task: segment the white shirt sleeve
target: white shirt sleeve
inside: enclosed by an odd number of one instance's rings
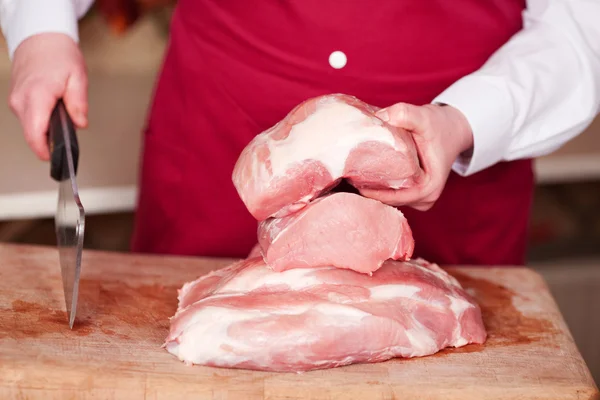
[[[0,26],[7,43],[10,58],[12,59],[14,52],[20,43],[30,36],[40,33],[46,32],[63,33],[68,35],[77,42],[79,41],[77,21],[89,10],[94,0],[0,0]]]
[[[459,80],[434,99],[433,103],[444,103],[459,109],[466,117],[472,128],[474,139],[474,146],[471,154],[460,158],[454,163],[453,170],[460,175],[468,176],[500,162],[540,156],[549,154],[580,133],[591,123],[600,110],[600,0],[528,0],[523,16],[524,27],[502,47],[477,71]]]

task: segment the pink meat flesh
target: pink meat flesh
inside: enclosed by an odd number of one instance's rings
[[[356,363],[380,362],[396,357],[413,357],[430,355],[446,347],[459,347],[471,343],[484,343],[486,336],[479,307],[461,287],[457,281],[436,265],[417,260],[408,262],[388,261],[371,276],[333,267],[302,268],[276,272],[269,268],[259,256],[235,263],[184,285],[179,292],[179,307],[171,322],[170,332],[164,345],[168,351],[187,364],[286,372],[329,368]]]
[[[247,258],[252,258],[263,255],[262,254],[260,245],[257,243],[251,250]]]
[[[414,242],[410,228],[404,216],[400,211],[381,202],[354,194],[341,192],[328,195],[315,200],[300,211],[282,218],[272,218],[260,223],[258,231],[258,239],[265,262],[276,271],[283,271],[288,269],[324,266],[333,266],[370,274],[380,268],[384,261],[389,259],[400,260],[410,259],[414,249]]]
[[[271,217],[282,217],[299,210],[312,200],[337,185],[343,177],[357,188],[402,188],[414,186],[422,174],[413,138],[408,132],[391,126],[375,116],[377,109],[351,96],[340,94],[333,94],[310,99],[297,106],[279,123],[255,137],[242,152],[235,166],[232,178],[239,195],[252,215],[261,221]]]

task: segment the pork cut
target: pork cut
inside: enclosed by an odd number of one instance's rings
[[[251,214],[259,221],[272,217],[283,217],[302,208],[313,199],[332,188],[344,177],[357,188],[403,188],[413,186],[422,175],[415,145],[411,135],[407,131],[393,127],[375,116],[377,109],[351,96],[340,94],[331,94],[310,99],[297,106],[280,122],[255,137],[242,152],[234,168],[232,179],[238,193]]]
[[[486,335],[479,307],[454,278],[437,266],[420,260],[406,262],[388,261],[371,276],[333,267],[300,268],[277,272],[268,267],[260,256],[238,262],[183,285],[178,294],[179,307],[171,322],[170,332],[164,345],[169,352],[188,364],[284,372],[297,372],[335,367],[355,363],[381,362],[396,357],[414,357],[430,355],[446,347],[459,347],[471,343],[484,343]]]
[[[327,195],[316,199],[300,211],[282,218],[271,218],[259,223],[258,239],[262,254],[267,264],[277,271],[283,271],[288,269],[324,266],[333,266],[370,274],[380,268],[384,261],[389,259],[400,260],[410,259],[414,249],[414,242],[410,228],[402,212],[395,208],[357,194],[340,192]]]

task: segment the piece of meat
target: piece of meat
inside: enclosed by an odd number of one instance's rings
[[[389,259],[400,260],[409,260],[415,248],[411,230],[406,219],[400,210],[377,201],[355,194],[342,192],[330,194],[315,200],[300,211],[282,218],[272,218],[259,223],[258,238],[262,254],[267,264],[277,271],[283,271],[288,269],[324,266],[333,266],[369,274],[380,268],[384,261]]]
[[[260,245],[257,243],[251,250],[247,258],[251,258],[255,257],[263,255],[262,254]]]
[[[371,276],[333,267],[303,268],[277,272],[268,267],[260,257],[240,261],[185,284],[179,292],[179,307],[171,322],[170,331],[164,345],[168,351],[187,364],[286,372],[329,368],[356,363],[380,362],[396,357],[413,357],[430,355],[446,347],[459,347],[471,343],[484,343],[486,335],[479,307],[461,287],[457,281],[436,265],[417,260],[408,262],[388,261]]]
[[[303,208],[310,201],[335,186],[344,177],[357,188],[403,188],[413,186],[421,175],[416,148],[411,135],[407,131],[393,127],[375,116],[376,108],[348,95],[332,94],[309,99],[296,107],[280,122],[255,137],[242,152],[234,168],[232,178],[239,195],[252,215],[259,221],[272,217],[282,217]]]

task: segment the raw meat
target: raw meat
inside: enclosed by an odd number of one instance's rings
[[[179,307],[171,322],[170,332],[164,345],[168,351],[187,364],[274,371],[303,371],[328,368],[357,363],[380,362],[395,357],[413,357],[430,355],[446,347],[457,347],[472,343],[484,343],[486,335],[479,307],[460,286],[456,280],[436,265],[419,260],[407,262],[388,261],[371,276],[333,267],[303,268],[277,272],[268,267],[260,256],[235,263],[223,269],[212,272],[193,282],[186,283],[179,292]]]
[[[254,138],[242,152],[235,166],[232,177],[239,195],[252,215],[259,221],[272,217],[283,217],[302,208],[312,200],[336,185],[343,177],[358,188],[401,188],[413,186],[421,175],[416,148],[411,135],[406,131],[391,126],[375,116],[376,108],[348,95],[334,94],[309,99],[295,108],[279,123]]]
[[[363,273],[371,273],[380,268],[384,261],[389,259],[400,260],[409,260],[415,248],[411,230],[402,212],[381,202],[355,194],[342,192],[327,195],[316,199],[300,211],[282,218],[271,218],[260,223],[258,233],[259,244],[266,263],[276,271],[282,271],[293,268],[327,266],[350,269]]]
[[[260,245],[257,243],[251,250],[247,258],[251,258],[255,257],[260,256],[262,255]]]

